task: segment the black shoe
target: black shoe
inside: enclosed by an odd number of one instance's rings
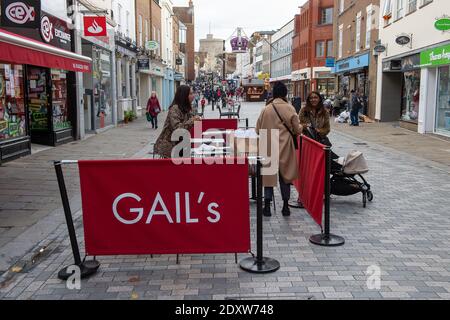
[[[263,211],[263,215],[266,217],[270,217],[272,216],[271,211],[271,201],[269,200],[265,200],[265,205]]]
[[[289,206],[288,201],[284,201],[284,203],[282,211],[283,216],[290,216],[291,214]]]

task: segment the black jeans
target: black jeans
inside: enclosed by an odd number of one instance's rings
[[[152,128],[158,128],[158,118],[157,120],[158,115],[157,115],[153,117],[152,116],[151,125],[152,123]]]
[[[279,180],[281,191],[283,201],[289,201],[291,197],[291,184],[286,184],[280,174],[279,176]],[[264,190],[265,196],[265,200],[269,200],[271,201],[273,200],[274,192],[274,188],[272,187],[265,187]]]

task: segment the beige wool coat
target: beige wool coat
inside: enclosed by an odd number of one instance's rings
[[[262,112],[257,122],[256,130],[259,135],[262,129],[268,130],[267,142],[268,156],[271,157],[273,148],[270,137],[270,131],[278,129],[279,131],[279,172],[282,178],[285,183],[291,183],[297,179],[298,179],[298,164],[295,147],[292,136],[285,127],[272,106],[274,104],[283,120],[294,134],[298,137],[302,131],[302,127],[300,124],[299,117],[294,107],[290,104],[281,99],[275,99],[272,103],[266,106]],[[267,176],[263,176],[263,183],[264,187],[276,187],[278,183],[277,175]]]

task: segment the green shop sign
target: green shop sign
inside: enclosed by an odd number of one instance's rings
[[[450,29],[450,18],[440,18],[442,19],[438,19],[435,23],[435,28],[440,31],[449,31]]]
[[[430,67],[437,66],[446,65],[450,64],[450,45],[445,46],[428,50],[421,52],[420,57],[420,61],[421,67]]]

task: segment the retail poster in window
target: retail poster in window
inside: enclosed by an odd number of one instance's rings
[[[1,0],[1,25],[4,27],[29,28],[38,29],[40,25],[41,5],[41,1],[31,0]]]
[[[86,36],[97,37],[106,37],[107,35],[107,24],[106,17],[98,16],[85,16],[84,19],[84,35]]]

